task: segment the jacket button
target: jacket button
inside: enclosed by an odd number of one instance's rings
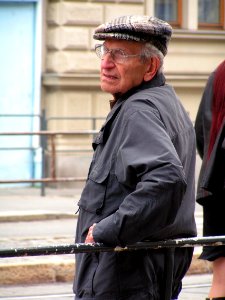
[[[101,208],[97,208],[99,209],[96,209],[96,214],[99,215],[101,214]]]

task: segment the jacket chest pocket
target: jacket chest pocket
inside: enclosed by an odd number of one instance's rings
[[[109,167],[107,165],[99,169],[93,169],[90,173],[85,187],[81,195],[81,198],[78,204],[80,207],[89,212],[98,215],[101,219],[111,214],[117,210],[127,193],[121,186],[116,178],[115,174],[110,173]]]
[[[105,202],[107,185],[109,176],[109,170],[105,169],[104,170],[102,169],[103,170],[98,170],[98,173],[96,170],[92,170],[89,175],[88,179],[81,195],[81,198],[78,204],[80,207],[87,211],[91,213],[99,214],[102,212]]]

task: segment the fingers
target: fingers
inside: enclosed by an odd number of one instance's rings
[[[94,223],[89,229],[87,236],[85,240],[85,243],[95,243],[93,236],[93,230],[96,225],[96,223]]]

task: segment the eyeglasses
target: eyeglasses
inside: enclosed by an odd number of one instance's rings
[[[95,51],[97,56],[101,59],[103,59],[106,54],[108,53],[110,54],[112,58],[115,63],[124,63],[128,58],[141,56],[140,54],[130,55],[126,54],[123,50],[119,48],[109,49],[103,44],[97,44],[95,47]]]

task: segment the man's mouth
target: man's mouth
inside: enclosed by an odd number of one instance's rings
[[[107,79],[114,80],[119,78],[116,76],[105,74],[103,74],[103,77]]]

